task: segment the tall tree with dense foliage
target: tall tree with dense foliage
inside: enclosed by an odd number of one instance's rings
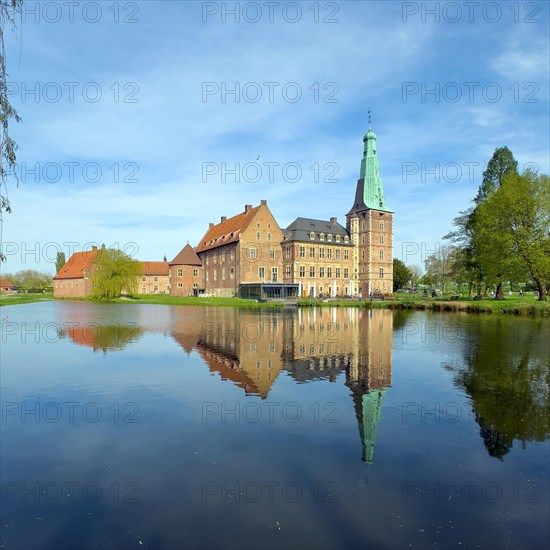
[[[477,229],[475,239],[483,269],[500,277],[512,278],[522,271],[527,272],[537,286],[540,300],[546,300],[548,282],[550,278],[550,177],[527,171],[523,174],[511,173],[504,177],[499,188],[480,204],[476,213],[476,223]]]
[[[495,149],[492,157],[488,163],[483,175],[483,179],[474,201],[477,206],[498,189],[501,185],[504,177],[509,174],[517,174],[517,162],[509,148],[505,146]]]
[[[60,273],[59,272],[64,265],[65,265],[66,261],[65,253],[63,252],[58,252],[56,256],[55,269],[56,267],[56,273]]]
[[[6,273],[2,275],[5,278],[20,289],[26,290],[35,289],[43,289],[51,285],[52,281],[52,277],[48,273],[40,272],[36,270],[21,270],[14,274]]]
[[[409,282],[412,278],[412,273],[402,261],[394,257],[393,262],[393,291],[406,287]]]
[[[124,291],[130,294],[135,294],[137,290],[138,277],[142,274],[142,267],[141,263],[133,259],[121,250],[103,248],[99,252],[92,269],[92,297],[100,299],[107,299],[119,297]]]
[[[0,243],[2,242],[3,212],[12,212],[8,196],[7,181],[9,173],[16,174],[16,157],[17,145],[10,136],[10,121],[20,122],[20,118],[15,109],[10,103],[8,96],[6,62],[4,38],[4,31],[7,25],[14,27],[17,13],[21,13],[23,0],[0,0],[0,120],[1,126],[0,159]],[[5,255],[0,251],[0,261],[5,261]]]

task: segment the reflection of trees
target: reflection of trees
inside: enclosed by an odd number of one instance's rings
[[[466,364],[458,369],[456,380],[457,385],[464,388],[471,398],[474,417],[480,428],[480,435],[489,454],[500,459],[512,448],[514,439],[524,444],[529,441],[545,441],[549,433],[550,413],[549,386],[550,386],[548,340],[543,334],[547,324],[543,319],[533,320],[500,319],[496,321],[483,318],[472,318],[465,349]]]
[[[139,325],[135,324],[101,325],[92,323],[82,326],[74,326],[62,332],[69,337],[72,342],[78,345],[90,347],[95,351],[102,350],[105,354],[108,350],[113,351],[122,350],[130,343],[137,341],[143,334],[143,330]]]

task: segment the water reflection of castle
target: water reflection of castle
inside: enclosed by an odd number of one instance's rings
[[[119,337],[130,334],[133,342],[143,332],[166,332],[188,353],[197,351],[210,370],[243,389],[247,395],[266,398],[279,374],[284,370],[298,383],[308,383],[321,380],[335,382],[339,375],[345,376],[345,384],[351,392],[362,445],[362,459],[369,463],[373,461],[374,448],[384,395],[391,384],[393,315],[391,311],[335,308],[269,310],[258,312],[251,312],[230,308],[193,308],[192,313],[186,308],[171,307],[158,309],[158,316],[136,321],[140,332],[117,329],[113,348],[120,349],[124,346]],[[104,352],[110,329],[105,327],[98,335]],[[76,343],[86,345],[82,338],[74,339],[74,332],[68,335]],[[98,342],[89,342],[95,350]]]

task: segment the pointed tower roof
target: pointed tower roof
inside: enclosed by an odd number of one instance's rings
[[[168,265],[193,265],[202,266],[202,263],[195,252],[195,251],[188,243],[176,256]]]
[[[363,138],[364,146],[364,152],[360,169],[360,177],[357,183],[356,195],[353,206],[347,215],[352,215],[358,212],[369,209],[392,212],[388,207],[385,201],[382,180],[379,173],[379,166],[376,143],[377,137],[370,127],[370,111],[369,113],[369,129]]]

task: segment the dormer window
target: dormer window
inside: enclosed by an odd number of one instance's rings
[[[329,242],[332,242],[332,234],[329,234],[327,238],[328,243]]]
[[[336,242],[339,243],[340,243],[340,235],[337,235],[336,238]]]
[[[319,237],[321,241],[324,241],[324,233],[320,233],[320,237]]]
[[[345,235],[344,240],[345,243],[349,243],[349,238],[350,237],[346,236]]]
[[[310,234],[310,239],[313,240],[315,239],[315,234],[316,233],[312,232]]]

